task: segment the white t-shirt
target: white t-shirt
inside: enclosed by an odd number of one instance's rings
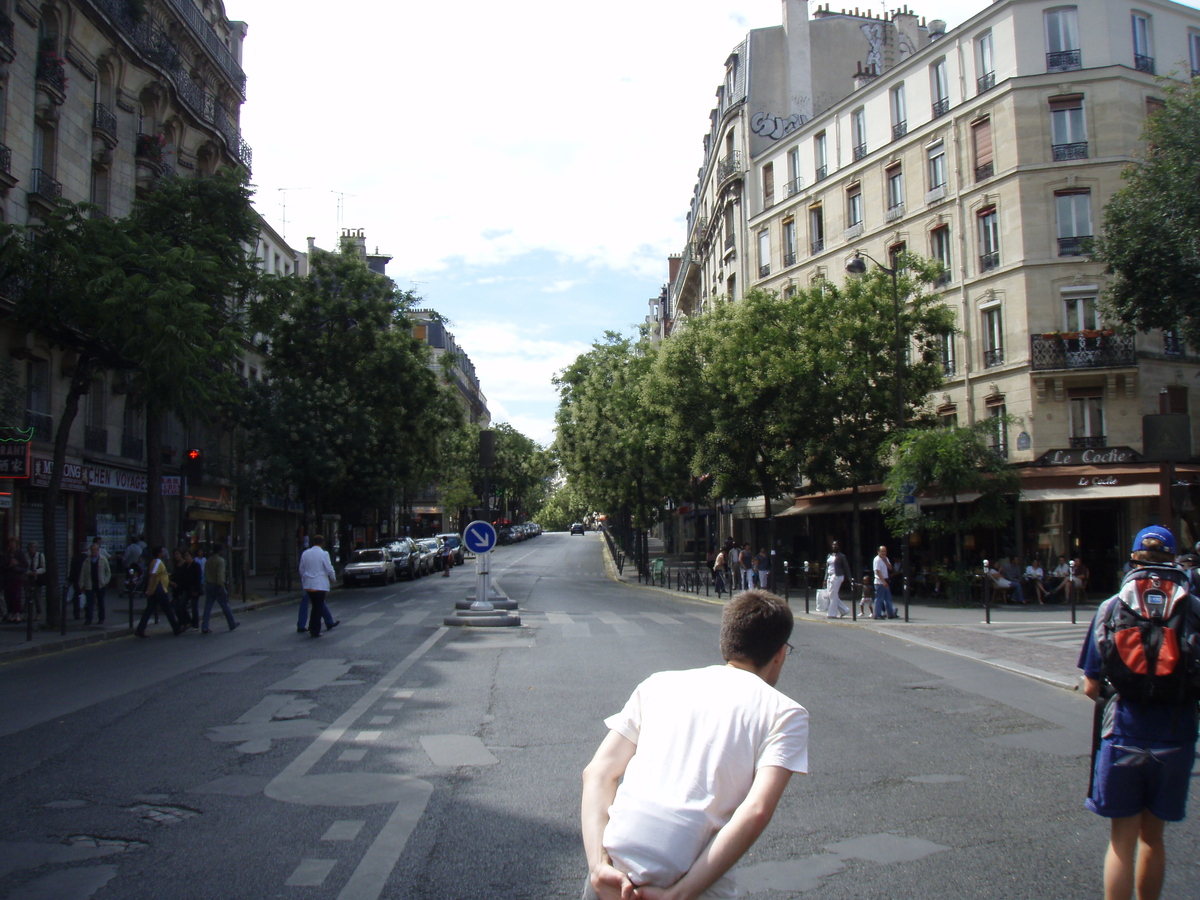
[[[874,579],[874,584],[887,584],[889,573],[889,566],[887,561],[877,555],[874,559],[873,568],[875,578]]]
[[[724,826],[749,792],[757,768],[776,765],[794,772],[807,772],[808,711],[752,673],[724,664],[698,669],[657,673],[639,684],[621,712],[604,720],[608,727],[638,745],[612,803],[602,842],[619,870],[629,873],[635,883],[667,887],[686,874],[714,833]],[[737,896],[731,871],[710,888],[705,897],[721,898]]]
[[[1028,579],[1032,579],[1041,580],[1044,575],[1044,570],[1039,566],[1035,566],[1031,564],[1025,569],[1025,577]]]

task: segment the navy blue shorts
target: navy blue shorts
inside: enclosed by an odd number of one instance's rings
[[[1088,809],[1104,817],[1120,818],[1138,815],[1144,810],[1165,821],[1175,822],[1184,819],[1195,752],[1195,744],[1148,741],[1113,737],[1103,740],[1096,759],[1092,796],[1085,802]]]

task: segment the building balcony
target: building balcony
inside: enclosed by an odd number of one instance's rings
[[[1064,161],[1086,159],[1088,158],[1088,141],[1052,145],[1053,161]]]
[[[170,0],[170,4],[182,17],[199,37],[208,51],[216,58],[217,62],[238,88],[244,100],[245,94],[246,76],[230,50],[224,43],[205,19],[203,14],[191,0]]]
[[[764,264],[759,266],[759,278],[764,278],[769,277],[771,270],[770,264]]]
[[[93,126],[93,133],[103,139],[111,146],[115,146],[118,140],[117,135],[117,119],[114,113],[103,104],[97,102],[94,107]]]
[[[977,81],[977,94],[981,94],[991,89],[995,86],[995,72],[991,71],[978,76]]]
[[[815,255],[824,251],[824,238],[816,238],[811,243],[811,254]]]
[[[887,208],[885,212],[885,222],[891,222],[904,216],[905,208],[903,201]]]
[[[31,187],[29,193],[31,197],[41,200],[50,205],[57,204],[62,198],[62,185],[42,169],[33,169]]]
[[[952,360],[947,361],[943,359],[943,376],[948,379],[956,377],[956,362]]]
[[[925,195],[925,202],[927,205],[938,202],[944,199],[946,194],[945,184],[932,187]]]
[[[1133,334],[1077,333],[1068,332],[1061,335],[1031,335],[1031,371],[1044,371],[1128,367],[1137,365]]]
[[[864,226],[862,221],[861,221],[850,224],[844,231],[844,239],[848,241],[856,239],[864,233]]]
[[[1006,443],[1001,442],[991,444],[991,451],[998,457],[1002,459],[1007,459],[1009,455],[1008,447]]]
[[[106,428],[91,426],[85,426],[84,433],[84,446],[85,450],[98,453],[107,453],[108,443],[108,432]]]
[[[50,51],[43,50],[39,52],[36,71],[36,80],[44,85],[57,95],[57,102],[61,103],[65,97],[66,84],[65,61],[56,54]]]
[[[53,441],[53,428],[54,422],[51,415],[27,409],[25,428],[33,430],[33,440],[49,443]]]
[[[932,117],[935,119],[944,115],[950,110],[950,101],[948,97],[935,100],[932,104]]]
[[[952,279],[952,274],[948,269],[937,276],[934,282],[935,287],[943,287],[951,283]]]
[[[795,250],[785,252],[784,257],[784,266],[789,267],[795,265],[797,260],[797,255]]]
[[[127,432],[123,432],[122,436],[120,457],[140,461],[144,459],[145,454],[143,438],[133,436]]]
[[[1152,75],[1156,75],[1155,68],[1155,60],[1151,57],[1138,54],[1134,55],[1135,68],[1137,71]]]
[[[980,263],[980,272],[983,273],[989,271],[998,267],[1000,263],[999,250],[986,253],[980,255],[979,259]]]
[[[3,13],[0,13],[0,53],[10,61],[15,57],[14,34],[14,24],[13,20]]]
[[[736,242],[734,233],[729,233],[726,237],[724,243],[724,249],[727,251],[734,251]]]
[[[823,165],[815,168],[815,181],[818,182],[825,179],[828,175],[828,165]]]
[[[867,154],[867,147],[866,142],[855,145],[853,148],[853,160],[858,161],[864,158]]]
[[[892,130],[892,134],[893,140],[898,140],[904,137],[908,133],[907,121],[903,120],[893,125]]]
[[[1058,255],[1061,257],[1074,256],[1081,256],[1089,253],[1092,245],[1093,239],[1092,235],[1084,236],[1062,237],[1057,238],[1058,248]]]
[[[722,183],[736,176],[742,174],[742,163],[740,150],[736,150],[720,160],[717,165],[717,179],[718,183]]]
[[[12,166],[12,150],[6,145],[0,143],[0,193],[7,193],[8,189],[17,184],[18,179],[12,176],[11,170]]]
[[[1108,446],[1106,436],[1102,435],[1098,436],[1071,436],[1069,439],[1069,446],[1073,449],[1099,449]]]
[[[983,351],[983,361],[985,369],[997,367],[1004,364],[1004,352],[1003,348],[995,348]]]
[[[801,192],[804,187],[804,183],[801,177],[797,176],[797,177],[788,182],[786,190],[787,196],[792,196]]]
[[[1046,54],[1046,62],[1047,72],[1061,72],[1081,69],[1081,51],[1077,49],[1051,52]]]
[[[986,163],[975,167],[975,181],[978,182],[991,178],[994,174],[994,163],[990,161]]]

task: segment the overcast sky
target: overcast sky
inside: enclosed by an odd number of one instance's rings
[[[323,248],[334,248],[340,227],[365,228],[369,247],[394,256],[387,270],[402,288],[411,288],[452,321],[451,329],[476,366],[494,421],[506,421],[544,445],[551,441],[557,397],[549,380],[607,330],[630,333],[666,279],[666,257],[684,244],[684,219],[725,58],[750,28],[780,24],[780,0],[612,0],[591,4],[536,0],[327,4],[313,0],[225,0],[228,16],[249,23],[244,53],[248,98],[242,112],[243,133],[253,149],[258,210],[300,251],[312,235]],[[987,5],[985,1],[910,3],[926,19],[943,18],[952,28]],[[868,4],[878,15],[890,6]]]

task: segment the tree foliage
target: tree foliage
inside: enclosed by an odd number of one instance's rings
[[[1187,342],[1200,347],[1200,85],[1163,81],[1166,105],[1148,119],[1144,133],[1149,147],[1144,157],[1123,173],[1125,184],[1105,207],[1103,232],[1095,239],[1094,257],[1104,262],[1110,280],[1104,299],[1111,315],[1143,331],[1152,328],[1179,329]]]
[[[583,522],[591,514],[591,508],[581,493],[572,481],[566,480],[556,488],[541,508],[535,512],[536,519],[546,530],[565,531],[574,523]]]

